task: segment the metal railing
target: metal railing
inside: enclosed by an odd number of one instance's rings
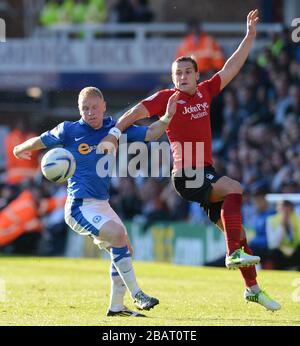
[[[138,40],[143,41],[150,35],[163,35],[161,36],[176,35],[181,38],[186,33],[187,29],[185,23],[159,23],[141,24],[135,23],[121,24],[117,23],[95,24],[69,24],[58,24],[47,27],[38,27],[33,36],[42,37],[53,37],[68,38],[73,34],[84,33],[83,38],[88,39],[96,38],[99,33],[111,35],[116,34],[131,34]],[[245,23],[203,23],[202,27],[205,32],[213,34],[217,36],[222,35],[230,36],[230,35],[235,34],[244,35],[246,28]],[[258,33],[263,33],[280,32],[282,29],[282,23],[276,23],[274,24],[258,24],[257,29]]]

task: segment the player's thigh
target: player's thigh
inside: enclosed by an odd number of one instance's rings
[[[224,177],[215,171],[214,167],[210,166],[204,168],[204,172],[202,172],[203,180],[202,185],[198,187],[188,187],[187,182],[193,178],[186,177],[182,171],[181,176],[173,176],[172,179],[174,187],[176,191],[182,198],[186,200],[200,203],[201,207],[206,208],[210,207],[210,201],[209,199],[213,188],[213,184],[214,184]]]
[[[99,203],[98,209],[101,214],[101,215],[105,216],[108,221],[105,223],[103,223],[100,230],[98,239],[104,240],[105,237],[107,239],[107,241],[112,240],[120,240],[123,244],[124,240],[124,235],[127,235],[126,227],[125,226],[115,211],[113,210],[108,201],[106,201]]]
[[[230,178],[226,176],[222,176],[222,177],[218,179],[215,183],[212,183],[212,188],[209,199],[210,202],[215,203],[224,200],[224,199],[228,194],[233,193],[237,193],[242,194],[243,190],[241,184],[237,181]]]
[[[119,236],[122,240],[123,235],[125,232],[125,228],[120,219],[116,217],[116,215],[111,212],[112,209],[107,201],[102,201],[91,199],[85,200],[67,201],[65,209],[65,220],[69,227],[77,233],[81,235],[87,235],[99,241],[99,235],[103,229],[106,235],[107,231],[109,228],[111,233],[109,239],[113,239]],[[101,241],[109,241],[102,236],[101,236]],[[105,247],[109,246],[108,242]]]

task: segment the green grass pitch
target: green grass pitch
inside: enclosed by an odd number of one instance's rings
[[[147,293],[160,299],[160,304],[150,311],[146,312],[147,318],[105,317],[109,301],[109,261],[99,259],[34,258],[14,257],[0,257],[0,305],[0,325],[13,325],[46,326],[61,325],[126,326],[191,326],[224,325],[249,325],[253,326],[268,325],[300,325],[300,272],[259,271],[258,276],[261,286],[282,304],[282,310],[273,313],[254,303],[246,303],[243,298],[243,284],[239,271],[229,271],[225,269],[171,265],[163,263],[151,263],[135,262],[135,269],[141,288]],[[126,304],[129,308],[135,308],[127,293]]]

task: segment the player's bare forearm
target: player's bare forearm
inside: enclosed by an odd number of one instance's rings
[[[251,48],[256,36],[256,24],[258,20],[258,11],[254,10],[249,13],[247,17],[247,33],[237,49],[226,62],[222,70],[218,72],[221,80],[221,84],[220,88],[223,89],[238,73],[244,64],[250,52]]]
[[[110,130],[109,134],[105,137],[102,140],[99,144],[98,147],[99,152],[107,153],[111,153],[116,151],[118,146],[118,140],[122,132],[135,123],[136,121],[147,117],[149,114],[148,110],[140,103],[134,107],[129,110],[120,117],[116,124],[114,128]],[[117,131],[117,134],[111,133],[112,130]]]
[[[165,131],[168,126],[171,119],[172,118],[167,115],[164,115],[163,117],[151,124],[148,128],[147,133],[146,131],[145,141],[154,141],[158,139],[163,135]]]
[[[35,137],[31,138],[24,142],[14,147],[13,154],[19,159],[30,159],[30,152],[33,151],[40,150],[46,148],[39,136],[37,137]]]
[[[150,125],[148,129],[146,134],[145,141],[156,140],[161,137],[165,130],[168,126],[176,112],[178,96],[179,96],[179,92],[177,91],[169,98],[166,109],[166,113],[158,120]]]
[[[132,125],[137,121],[141,119],[146,118],[149,114],[148,110],[141,104],[139,104],[129,110],[120,117],[117,122],[116,127],[122,132]]]
[[[19,145],[18,146],[20,151],[24,151],[26,150],[33,151],[42,149],[46,148],[44,144],[39,136],[31,138]]]
[[[246,36],[241,43],[238,48],[226,62],[223,68],[219,73],[221,80],[221,89],[223,89],[238,73],[244,64],[248,56],[251,49],[254,39],[255,38]]]

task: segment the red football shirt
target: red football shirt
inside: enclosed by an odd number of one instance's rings
[[[212,145],[210,115],[210,106],[212,98],[220,92],[220,88],[221,80],[219,74],[215,74],[212,78],[198,84],[196,93],[193,96],[183,92],[180,92],[177,103],[177,108],[176,113],[166,131],[166,133],[169,139],[173,156],[173,173],[183,168],[194,168],[212,165]],[[151,96],[141,102],[147,109],[152,117],[154,115],[163,116],[165,113],[167,104],[170,96],[178,90],[174,88],[162,90]]]

